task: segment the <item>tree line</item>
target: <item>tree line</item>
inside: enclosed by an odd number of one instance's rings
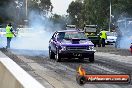
[[[74,24],[78,26],[79,27],[83,27],[85,23],[86,24],[93,24],[97,25],[101,28],[107,28],[108,30],[110,14],[110,3],[111,1],[112,13],[112,17],[111,15],[112,20],[111,24],[115,24],[115,23],[119,18],[124,17],[131,17],[132,15],[132,0],[76,0],[71,2],[67,10],[68,15],[61,16],[57,14],[52,14],[52,17],[51,15],[50,20],[52,20],[54,24],[59,24],[63,26],[63,28],[66,23],[69,24]],[[26,0],[18,0],[20,3],[21,2],[23,2],[23,5],[18,8],[17,7],[16,2],[17,0],[5,0],[1,0],[0,3],[0,24],[3,23],[10,21],[16,22],[19,21],[21,25],[26,18],[25,11],[25,2]],[[34,10],[36,10],[41,14],[45,15],[52,12],[53,7],[51,1],[49,0],[28,0],[26,1],[28,1],[28,12]]]
[[[112,12],[111,10],[112,15],[111,16],[112,19],[111,26],[113,22],[113,25],[117,20],[123,17],[131,17],[132,15],[132,0],[78,0],[71,2],[71,3],[68,8],[67,12],[69,13],[69,17],[70,17],[72,21],[71,23],[74,24],[78,25],[79,27],[83,27],[84,24],[95,24],[99,26],[101,28],[106,28],[108,29],[110,17],[110,3],[111,1],[111,6],[112,10],[111,8]]]
[[[26,21],[26,0],[1,0],[0,3],[0,24],[5,23],[9,21],[17,22],[19,20],[21,24],[25,19]],[[50,0],[27,0],[27,3],[28,13],[33,10],[37,11],[42,14],[45,15],[49,12],[51,12],[53,8],[52,4]]]
[[[14,26],[15,24],[15,26],[22,25],[26,25],[24,24],[25,22],[23,21],[27,19],[29,22],[28,17],[26,19],[26,0],[1,0],[0,3],[0,27],[2,23],[3,27],[5,27],[5,26],[8,22],[12,22]],[[35,11],[37,15],[38,14],[42,16],[43,16],[50,21],[55,25],[62,28],[63,29],[65,28],[65,24],[69,22],[70,22],[68,18],[69,18],[69,17],[65,15],[63,16],[57,14],[53,14],[52,11],[52,10],[54,7],[52,5],[51,0],[27,0],[27,4],[28,12],[27,10],[28,16],[31,11]],[[50,12],[51,16],[50,17],[46,17],[47,13],[48,15]]]

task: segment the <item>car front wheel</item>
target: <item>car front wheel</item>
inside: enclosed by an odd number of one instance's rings
[[[49,55],[50,59],[55,59],[55,55],[53,51],[52,52],[51,48],[49,48]]]
[[[59,50],[57,48],[56,55],[56,60],[57,62],[61,62],[61,57],[59,53]]]
[[[91,62],[94,62],[94,54],[91,54],[89,58],[90,63]]]

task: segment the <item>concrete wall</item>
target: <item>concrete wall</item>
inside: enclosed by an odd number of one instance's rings
[[[6,68],[1,62],[0,64],[0,88],[24,88],[16,79]]]
[[[0,88],[46,88],[44,87],[37,81],[26,72],[12,60],[6,56],[1,52],[0,53]]]

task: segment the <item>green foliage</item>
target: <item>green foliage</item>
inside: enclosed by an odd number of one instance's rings
[[[28,6],[30,10],[36,10],[40,12],[42,12],[46,14],[47,12],[51,12],[53,8],[52,4],[50,0],[31,0],[29,1],[28,2]]]
[[[59,24],[61,20],[62,20],[60,15],[54,14],[51,18],[53,22],[57,24],[58,22]]]
[[[75,1],[71,2],[71,4],[70,4],[68,9],[67,12],[69,13],[72,20],[73,21],[72,24],[74,24],[78,26],[80,26],[79,23],[80,25],[80,21],[78,20],[82,19],[82,14],[81,13],[83,6],[84,5],[80,2],[73,2]]]
[[[4,23],[5,21],[5,19],[9,19],[7,15],[6,14],[5,7],[12,1],[10,0],[0,0],[0,23]]]
[[[78,1],[80,0],[75,0],[77,1],[71,3],[69,6],[68,10],[67,11],[69,14],[72,20],[72,23],[75,24],[79,25],[81,28],[84,23],[87,24],[95,24],[100,26],[98,27],[103,27],[108,28],[109,20],[110,14],[109,16],[110,10],[110,1],[111,1],[112,7],[112,15],[114,15],[114,18],[111,20],[114,22],[120,18],[121,16],[125,16],[130,17],[132,16],[132,0],[87,0],[83,0],[83,2]],[[77,16],[76,20],[75,17],[75,16]]]
[[[65,29],[67,21],[68,23],[69,21],[67,16],[63,16],[55,14],[53,14],[53,16],[49,19],[54,23],[52,24],[58,25],[61,29]]]
[[[9,0],[0,0],[0,7],[5,5],[9,3],[11,1]]]
[[[26,0],[17,0],[20,1],[20,2],[23,1],[23,4],[21,8],[16,8],[17,5],[16,5],[15,1],[18,1],[16,0],[0,0],[0,17],[5,20],[2,21],[5,22],[8,20],[6,19],[10,19],[15,22],[19,21],[21,24],[24,20],[25,19],[26,19],[25,13],[26,7],[25,2]],[[28,12],[31,12],[29,11],[34,10],[44,15],[48,13],[49,12],[51,12],[53,8],[52,4],[50,0],[27,0],[28,1],[27,5],[28,3],[27,7],[28,5]]]

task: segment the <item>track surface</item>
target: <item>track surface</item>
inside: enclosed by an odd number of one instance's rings
[[[80,64],[81,65],[84,67],[88,74],[128,74],[132,75],[132,56],[128,50],[116,49],[111,47],[108,47],[104,48],[97,48],[96,47],[97,51],[95,54],[95,62],[93,63],[91,63],[87,60],[81,62],[77,60],[71,60],[63,59],[63,61],[59,63],[54,60],[48,58],[48,51],[24,50],[11,50],[1,49],[1,51],[11,58],[18,64],[26,71],[34,77],[47,88],[132,88],[132,85],[130,84],[86,84],[83,86],[78,85],[76,82],[76,70]]]

